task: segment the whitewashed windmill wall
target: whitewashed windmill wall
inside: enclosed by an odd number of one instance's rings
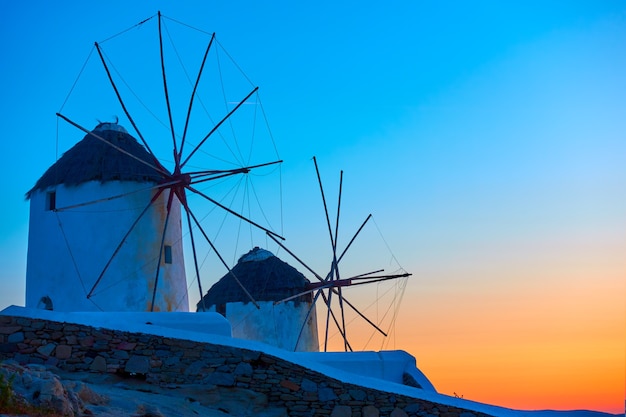
[[[229,272],[212,286],[197,306],[197,311],[218,312],[225,316],[232,326],[233,337],[249,340],[259,341],[290,351],[319,351],[316,311],[310,293],[275,305],[275,302],[303,292],[309,282],[301,273],[266,250],[257,247],[240,258],[237,264],[231,271],[240,282],[241,287]],[[242,288],[246,289],[259,306],[258,309]]]
[[[169,191],[162,192],[133,228],[133,224],[156,194],[155,185],[163,178],[155,169],[140,162],[135,157],[151,164],[156,163],[148,152],[121,126],[111,123],[101,123],[92,132],[135,156],[131,157],[90,134],[63,155],[40,179],[27,196],[30,200],[30,217],[26,283],[26,307],[45,308],[61,311],[150,311],[165,218]],[[174,197],[164,242],[163,258],[160,265],[154,311],[188,311],[188,303],[182,245],[181,210],[179,200]],[[109,264],[89,298],[88,296],[108,262]],[[121,198],[107,199],[119,195],[125,195]],[[115,253],[121,240],[125,241]]]

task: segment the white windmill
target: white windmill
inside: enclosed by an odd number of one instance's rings
[[[246,93],[226,91],[223,77],[220,94],[223,103],[218,111],[200,97],[207,58],[223,49],[213,34],[201,33],[209,38],[194,82],[189,81],[189,90],[182,102],[174,99],[174,91],[169,88],[164,36],[171,40],[171,31],[165,23],[166,18],[159,13],[133,27],[140,27],[150,20],[158,20],[158,83],[151,90],[161,90],[161,114],[170,143],[170,161],[151,148],[146,137],[155,137],[153,130],[144,135],[138,127],[146,121],[132,118],[129,103],[122,97],[121,86],[129,86],[98,42],[94,46],[112,90],[115,101],[124,113],[126,126],[134,131],[132,135],[119,123],[101,123],[92,131],[59,112],[56,116],[87,135],[51,166],[27,194],[31,207],[26,285],[26,306],[66,311],[188,311],[188,289],[183,252],[183,238],[188,240],[187,251],[194,255],[188,265],[202,297],[200,274],[204,261],[199,258],[197,247],[202,244],[216,255],[228,271],[228,263],[216,248],[204,217],[193,208],[190,200],[198,201],[260,231],[265,239],[265,233],[277,236],[269,227],[252,221],[249,213],[229,208],[228,203],[211,195],[210,184],[246,175],[263,167],[273,168],[281,162],[274,152],[272,162],[253,163],[268,155],[259,157],[243,147],[240,140],[229,146],[226,136],[240,134],[234,120],[246,111],[245,107],[254,107],[255,122],[246,125],[246,134],[254,137],[250,142],[259,143],[258,130],[265,120],[258,96],[258,87],[246,87]],[[217,142],[225,142],[234,155],[229,161],[226,157],[212,159],[208,149],[214,150]],[[144,111],[145,102],[136,99],[134,111]],[[148,71],[143,69],[139,75],[149,80]],[[219,119],[211,117],[216,111],[220,112]],[[180,58],[174,45],[172,54]],[[149,109],[150,114],[156,117],[156,111]],[[157,105],[152,97],[150,104]]]
[[[318,336],[317,317],[313,305],[313,296],[309,293],[294,297],[305,290],[310,283],[303,274],[267,250],[256,247],[240,258],[237,264],[208,290],[206,294],[197,304],[197,312],[220,312],[231,324],[233,337],[259,341],[287,350],[302,351],[318,351]],[[286,298],[291,298],[288,302],[277,304],[277,302]]]
[[[149,153],[121,126],[111,123],[101,123],[47,170],[27,195],[30,199],[30,218],[26,284],[26,307],[37,307],[65,311],[88,311],[93,310],[116,311],[187,311],[186,279],[182,251],[180,202],[175,195],[168,202],[168,194],[155,189],[162,180],[164,168],[152,161]],[[100,282],[115,287],[115,295],[105,293],[92,299],[93,290]],[[157,281],[164,290],[157,292],[153,307],[152,294]],[[160,258],[158,272],[154,268],[154,257]],[[163,232],[166,221],[172,225]],[[137,207],[143,208],[137,216]]]

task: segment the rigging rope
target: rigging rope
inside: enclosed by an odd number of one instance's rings
[[[241,235],[241,231],[243,224],[243,220],[239,217],[236,236],[235,243],[235,247],[233,253],[233,259],[232,264],[235,265],[237,261],[238,248]],[[238,212],[244,215],[244,210],[245,206],[246,198],[241,199],[241,208]],[[246,196],[247,185],[247,181],[243,181],[244,196]]]
[[[401,303],[404,296],[406,287],[408,282],[408,278],[405,278],[395,285],[402,287],[401,288],[400,296],[397,303],[397,307],[394,310],[392,321],[392,324],[394,329],[393,333],[394,337],[394,347],[395,345],[395,336],[396,338],[395,326],[398,316]],[[382,350],[385,345],[384,340],[381,346]],[[386,347],[388,346],[390,341],[387,341]],[[396,299],[394,296],[394,300]]]
[[[245,179],[245,194],[246,198],[245,199],[247,203],[248,208],[247,206],[248,213],[246,217],[251,218],[252,218],[251,202],[250,195],[249,191],[252,186],[250,178],[246,174]],[[253,248],[254,246],[253,231],[253,227],[252,225],[248,223],[248,227],[250,236],[250,247]]]
[[[219,207],[215,205],[211,205],[209,211],[202,217],[197,220],[201,223],[214,211]],[[213,249],[209,247],[209,249],[202,260],[199,265],[199,269],[202,269]],[[226,219],[226,214],[224,214],[224,217],[213,239],[215,240],[219,235],[224,224]],[[234,185],[229,192],[224,195],[220,201],[221,204],[225,200],[228,195],[232,193],[236,187],[238,186]],[[208,185],[200,190],[203,191],[213,187],[215,185]],[[197,225],[192,225],[195,231],[197,229]],[[189,235],[189,231],[184,234],[185,237]],[[217,184],[227,181],[224,179]]]
[[[189,28],[208,35],[212,35],[211,33],[185,23],[172,18],[166,16],[162,14],[161,13],[161,17],[172,21],[176,23]]]
[[[132,26],[126,29],[99,42],[101,44],[117,37],[135,28],[139,27],[156,16],[158,15],[156,14],[155,14]]]
[[[78,276],[80,282],[84,292],[87,296],[87,292],[77,264],[74,256],[70,246],[59,215],[56,211],[54,211],[56,219],[65,243],[77,276]]]
[[[394,311],[390,327],[394,326],[394,339],[395,337],[395,324],[397,320],[402,299],[403,299],[408,281],[408,278],[404,278],[395,284],[400,288],[400,292],[399,296],[398,303]],[[397,264],[404,272],[405,270],[401,265],[391,250],[378,225],[375,219],[373,219],[375,225],[382,239],[391,255],[391,259]],[[384,339],[381,345],[381,350],[385,344],[385,340]],[[394,302],[396,300],[397,294],[394,298]],[[387,341],[387,345],[388,345],[390,341]]]
[[[192,279],[186,287],[186,291],[185,294],[182,295],[176,304],[176,309],[178,309],[183,302],[186,297],[188,301],[189,304],[189,294],[191,286],[193,285],[195,281],[193,280]],[[188,305],[187,308],[192,307]],[[196,278],[199,279],[199,277]]]
[[[60,218],[59,214],[55,211],[54,211],[56,219],[65,243],[77,276],[78,276],[81,285],[86,299],[87,297],[87,291],[83,280],[78,267],[77,263],[70,246],[69,241],[67,237]],[[89,301],[101,311],[103,311],[94,301],[88,298]]]
[[[233,330],[237,328],[243,324],[250,316],[254,314],[259,314],[256,312],[260,311],[255,307],[252,309],[245,315],[239,320],[236,322],[231,322],[231,325]],[[247,306],[247,303],[243,304]],[[231,316],[231,320],[233,319]]]
[[[391,259],[404,271],[406,271],[401,265],[393,253],[389,245],[383,235],[376,221],[372,215],[372,219],[379,234],[385,245],[391,256]]]
[[[192,81],[170,33],[166,25],[164,25],[168,38],[176,56],[190,85],[194,85]],[[215,39],[216,44],[221,48],[235,66],[249,83],[252,84],[249,79],[234,60],[217,39]],[[225,102],[227,107],[224,84],[219,57],[218,50],[215,53],[217,61],[218,71],[220,75],[220,81]],[[198,93],[196,96],[209,120],[215,125],[215,122]],[[216,132],[221,138],[223,143],[229,150],[235,159],[238,159],[220,130]],[[213,36],[213,34],[203,31],[170,18],[168,19],[203,33]],[[231,126],[231,131],[237,147],[239,148],[233,126],[231,121],[229,118],[229,123]],[[246,165],[241,157],[239,161],[240,166]],[[210,156],[207,152],[200,149],[200,151]],[[230,161],[223,160],[221,161],[230,163]],[[190,145],[194,146],[190,141]]]
[[[95,49],[95,46],[92,46],[87,58],[83,64],[80,71],[70,89],[58,112],[58,113],[62,113],[62,110],[69,99],[69,98],[78,82],[83,72]]]
[[[158,255],[147,259],[142,263],[137,265],[137,267],[133,270],[127,270],[125,275],[121,276],[118,280],[110,282],[107,286],[98,285],[98,291],[94,290],[92,293],[92,298],[95,296],[100,295],[122,283],[128,279],[132,275],[137,271],[139,271],[145,268],[153,268],[149,264],[154,262],[158,260]]]
[[[250,181],[250,187],[254,196],[260,211],[267,225],[268,224],[269,225],[269,229],[273,231],[275,231],[274,227],[272,227],[271,223],[266,214],[264,210],[255,187],[252,181]]]
[[[266,113],[261,100],[260,94],[257,93],[256,98],[260,108],[262,116],[272,144],[277,159],[280,160],[281,159],[272,133]],[[282,186],[283,182],[282,177],[282,164],[279,164],[279,188],[280,218],[280,234],[282,235],[284,232],[284,223],[283,190]],[[268,238],[266,235],[266,242]]]
[[[115,66],[102,47],[100,49],[103,55],[106,59],[110,67],[111,67],[122,82],[128,89],[129,91],[147,112],[160,124],[168,131],[170,131],[169,126],[156,115],[143,101],[139,96],[132,88],[125,79],[120,72]]]
[[[240,72],[243,77],[249,82],[252,87],[254,84],[242,69],[224,47],[216,38],[217,45],[218,44],[226,55]]]
[[[226,94],[223,76],[221,62],[219,56],[218,50],[216,50],[216,54],[217,66],[221,88],[224,107],[227,115],[229,111],[230,111],[228,107],[228,100]],[[229,118],[228,123],[231,129],[231,133],[234,140],[236,149],[240,156],[237,156],[227,143],[224,143],[231,153],[232,155],[242,166],[245,165],[243,158],[235,132],[233,127],[231,118]],[[221,46],[219,42],[216,43]]]

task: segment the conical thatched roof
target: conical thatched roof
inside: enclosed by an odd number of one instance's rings
[[[243,285],[256,301],[278,301],[299,293],[305,290],[305,286],[309,283],[303,274],[268,251],[257,247],[241,257],[232,271]],[[226,304],[232,302],[250,302],[249,298],[229,272],[214,284],[203,298],[206,308],[215,305]],[[292,300],[296,302],[312,300],[312,295],[308,294]],[[202,300],[197,305],[198,311],[202,311]]]
[[[116,181],[155,182],[162,180],[163,176],[153,168],[140,162],[88,133],[84,138],[70,149],[54,164],[43,175],[26,195],[28,199],[34,191],[46,189],[54,185],[63,184],[67,186],[73,186],[92,181],[98,181],[102,182]],[[154,166],[154,159],[142,145],[121,126],[114,123],[100,123],[92,132],[117,147]]]

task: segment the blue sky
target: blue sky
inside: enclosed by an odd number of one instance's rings
[[[406,319],[398,333],[398,349],[408,344],[429,359],[427,346],[447,337],[472,345],[481,328],[455,323],[453,317],[479,323],[487,317],[504,317],[512,331],[524,332],[524,313],[552,298],[555,306],[532,320],[561,328],[561,321],[592,317],[614,330],[624,323],[623,305],[626,238],[626,103],[626,6],[622,1],[415,2],[275,2],[268,4],[249,2],[105,2],[3,2],[0,6],[0,80],[4,99],[0,105],[4,126],[1,156],[5,174],[0,247],[3,254],[1,306],[23,303],[29,205],[23,196],[55,158],[57,112],[95,41],[102,40],[162,10],[164,15],[217,34],[219,40],[261,90],[263,102],[283,165],[283,195],[285,234],[296,249],[316,258],[316,247],[327,249],[326,236],[317,234],[322,216],[311,157],[316,155],[329,188],[336,187],[339,170],[344,169],[346,231],[354,228],[371,212],[402,267],[413,273],[401,312]],[[410,328],[412,324],[424,329],[420,340]],[[120,112],[116,109],[109,114],[90,115],[94,121]],[[488,320],[483,329],[502,329]],[[62,153],[75,137],[59,144]],[[583,292],[595,308],[581,302]],[[444,315],[440,304],[450,302]],[[330,259],[323,253],[321,265]]]

